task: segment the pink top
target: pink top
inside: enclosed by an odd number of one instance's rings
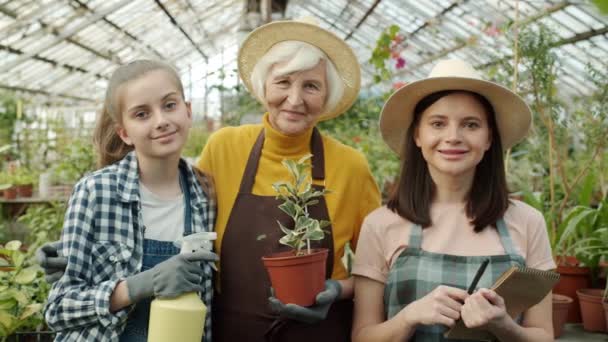
[[[390,268],[400,254],[408,246],[411,223],[383,206],[370,213],[363,222],[352,272],[354,275],[363,276],[385,283],[387,279]],[[446,205],[434,205],[431,211],[433,226],[423,229],[422,242],[422,249],[429,252],[467,256],[499,255],[505,253],[497,231],[491,226],[479,233],[475,233],[466,216],[462,204],[448,204]],[[526,267],[547,270],[556,268],[552,255],[545,222],[541,212],[520,201],[513,200],[503,217],[516,250],[526,261]]]

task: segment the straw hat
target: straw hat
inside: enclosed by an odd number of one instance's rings
[[[319,120],[327,120],[335,117],[346,111],[356,101],[360,88],[360,67],[357,59],[351,48],[339,37],[313,23],[289,20],[272,22],[259,27],[253,31],[246,37],[241,46],[238,55],[238,68],[239,74],[250,93],[254,94],[251,82],[251,74],[256,64],[271,47],[280,42],[290,40],[302,41],[317,47],[323,51],[334,64],[344,84],[344,94],[333,110],[322,114]]]
[[[415,107],[423,98],[433,93],[446,90],[463,90],[477,93],[485,97],[494,108],[496,121],[503,148],[508,149],[524,138],[527,134],[531,124],[531,111],[523,99],[510,90],[495,83],[483,80],[479,72],[467,63],[456,59],[440,61],[432,70],[427,78],[410,83],[393,93],[384,106],[380,118],[380,127],[383,139],[396,154],[401,154],[407,131],[412,121]]]

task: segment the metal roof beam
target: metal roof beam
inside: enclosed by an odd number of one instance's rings
[[[201,55],[206,62],[208,58],[208,57],[193,40],[187,32],[181,27],[177,21],[171,14],[168,10],[162,3],[160,0],[155,0],[156,3],[161,9],[169,18],[172,24],[182,32],[183,34],[189,41],[192,45]]]
[[[138,38],[119,26],[115,23],[104,16],[102,19],[105,23],[109,25],[126,36],[138,45],[139,48],[144,51],[148,54],[154,55],[160,59],[165,61],[166,57],[164,56],[154,48],[143,42]],[[71,3],[75,3],[81,8],[93,14],[96,12],[80,0],[72,0]]]
[[[65,63],[62,63],[37,55],[30,57],[35,60],[47,63],[52,65],[56,67],[59,66],[67,69],[72,72],[80,72],[86,74],[91,74],[101,79],[107,78],[99,74],[90,72],[80,67],[70,65]],[[11,47],[3,45],[0,45],[0,50],[4,50],[14,54],[22,55],[26,54],[23,51],[15,49]]]
[[[393,76],[402,76],[411,73],[412,71],[432,62],[450,53],[458,50],[467,46],[467,42],[462,42],[451,48],[442,50],[437,54],[430,57],[419,63],[414,66],[408,68],[394,74]],[[552,13],[560,10],[571,4],[567,3],[561,3],[545,10],[540,13],[524,18],[518,25],[522,26],[522,23],[528,24],[534,21],[542,18]],[[494,62],[483,64],[485,65],[475,66],[478,68],[484,68],[490,65],[495,64],[501,61],[513,57],[508,55],[507,57],[493,61]],[[371,84],[367,84],[364,86],[368,86]]]
[[[66,40],[71,43],[102,58],[103,58],[112,62],[115,62],[113,57],[108,54],[103,53],[92,48],[80,42],[74,38],[67,38]],[[59,33],[60,29],[51,25],[45,23],[41,20],[39,20],[39,25],[40,23],[42,29],[51,33],[56,36],[60,35]],[[0,11],[15,20],[18,20],[16,13],[7,10],[0,5]]]
[[[113,6],[108,8],[103,11],[99,12],[72,28],[61,33],[53,40],[29,52],[25,53],[15,60],[6,64],[0,68],[0,74],[4,73],[25,61],[52,47],[72,36],[92,23],[97,21],[106,15],[117,10],[130,2],[130,0],[123,0]]]
[[[351,37],[358,28],[364,23],[367,18],[374,10],[380,2],[382,0],[375,0],[375,1],[366,12],[359,22],[358,22],[348,35],[343,40],[347,40],[351,38]]]
[[[33,89],[22,87],[5,85],[0,83],[0,88],[12,91],[17,91],[44,95],[49,97],[58,96],[64,98],[88,102],[95,102],[93,99],[87,98],[66,94],[62,94],[52,93],[44,90],[38,89]]]

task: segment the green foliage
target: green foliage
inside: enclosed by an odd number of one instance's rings
[[[571,245],[573,251],[571,254],[576,255],[577,259],[590,267],[597,267],[601,259],[608,260],[608,196],[594,208],[586,206],[577,206],[572,209],[560,227],[563,231],[561,235],[562,239],[567,238],[573,240],[573,243],[563,245]]]
[[[4,341],[10,335],[18,331],[37,331],[44,324],[43,310],[48,294],[50,286],[45,280],[43,271],[40,266],[35,263],[33,253],[40,244],[36,243],[30,246],[28,252],[21,251],[21,241],[11,241],[0,247],[0,266],[8,268],[4,271],[0,271],[0,337]]]
[[[0,146],[5,145],[10,143],[14,130],[14,124],[17,119],[17,100],[12,93],[0,93]]]
[[[350,109],[342,115],[334,119],[321,122],[317,125],[323,132],[345,144],[357,149],[365,155],[375,180],[381,186],[387,182],[391,182],[398,173],[400,162],[398,156],[386,145],[382,139],[378,123],[378,119],[383,103],[383,95],[379,96],[372,96],[365,98],[360,97]]]
[[[65,184],[70,184],[74,183],[80,179],[85,175],[95,169],[95,152],[91,142],[84,139],[72,139],[72,140],[57,148],[57,152],[61,157],[58,163],[53,167],[55,181]]]
[[[12,183],[17,186],[22,185],[34,185],[38,183],[38,175],[37,173],[30,170],[22,167],[17,169],[12,177]]]
[[[528,95],[533,113],[533,132],[525,143],[516,146],[510,155],[508,173],[511,186],[523,193],[523,199],[542,212],[547,222],[550,241],[555,255],[567,255],[572,252],[585,263],[596,264],[596,260],[583,254],[583,249],[573,247],[577,240],[590,238],[594,231],[580,228],[590,226],[587,221],[591,218],[592,208],[606,196],[606,179],[608,175],[604,163],[607,155],[605,134],[608,130],[608,77],[605,66],[600,70],[588,68],[589,81],[596,85],[598,92],[592,96],[567,102],[557,92],[556,79],[562,68],[557,57],[552,51],[557,35],[549,29],[541,25],[530,25],[522,28],[519,37],[520,68],[518,89]],[[512,67],[506,67],[506,74],[512,74]],[[495,70],[495,74],[503,74]]]
[[[182,151],[182,155],[188,157],[194,158],[198,157],[201,153],[205,145],[210,134],[206,127],[198,126],[191,128],[186,142]]]
[[[25,225],[29,231],[28,237],[34,238],[39,241],[55,241],[59,239],[64,220],[65,211],[67,210],[65,202],[52,202],[48,204],[32,205],[27,208],[26,212],[17,219],[18,222]]]
[[[399,34],[400,28],[396,25],[392,25],[384,30],[381,34],[376,43],[376,45],[368,62],[375,68],[374,81],[375,83],[379,83],[385,80],[389,80],[391,77],[391,72],[387,65],[387,61],[389,61],[396,48],[401,42],[402,38]]]
[[[315,219],[310,217],[308,211],[308,207],[319,203],[318,199],[330,191],[324,189],[320,191],[313,188],[310,173],[311,166],[309,161],[312,155],[308,154],[297,161],[285,159],[282,163],[288,170],[292,178],[290,182],[282,181],[273,184],[273,188],[277,194],[276,198],[284,202],[278,207],[292,218],[294,225],[292,229],[286,227],[277,221],[281,229],[285,235],[278,241],[282,244],[289,246],[294,249],[296,255],[310,254],[310,240],[316,241],[324,239],[324,228],[330,225],[329,221]],[[307,252],[302,251],[307,246]]]

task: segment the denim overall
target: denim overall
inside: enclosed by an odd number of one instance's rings
[[[490,260],[485,272],[478,283],[478,287],[490,288],[498,277],[512,266],[525,267],[525,259],[516,252],[510,235],[503,219],[498,219],[497,224],[497,230],[503,247],[505,251],[505,255],[477,256],[462,256],[429,252],[425,251],[421,248],[422,240],[422,228],[418,225],[413,225],[410,234],[409,245],[399,256],[390,270],[384,293],[384,302],[387,319],[391,318],[401,311],[405,306],[425,296],[441,284],[466,290],[480,265],[486,258]],[[419,325],[409,341],[423,342],[466,341],[446,339],[443,335],[448,327],[436,324],[438,325]]]
[[[155,298],[147,298],[136,303],[134,309],[130,314],[123,332],[120,337],[120,342],[146,342],[147,338],[150,312],[150,307],[151,301]],[[169,241],[161,241],[150,239],[144,239],[143,244],[143,249],[142,272],[150,269],[162,262],[179,253],[180,249],[174,246],[173,242]],[[192,224],[190,202],[190,194],[185,180],[185,176],[180,169],[180,184],[184,199],[184,236],[190,235],[192,231]]]

